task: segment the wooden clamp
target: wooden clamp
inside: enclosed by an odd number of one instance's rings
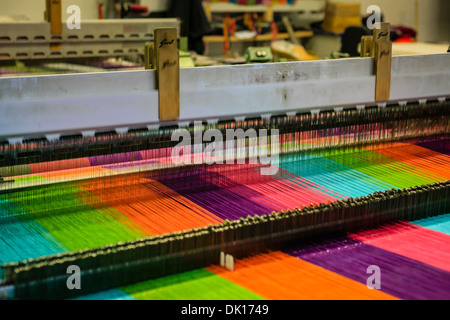
[[[373,57],[372,44],[373,36],[363,36],[361,40],[361,47],[360,51],[361,57]]]
[[[159,28],[155,30],[155,37],[153,58],[150,58],[150,53],[148,53],[149,57],[146,64],[152,61],[153,69],[157,69],[157,79],[159,95],[159,119],[162,121],[171,121],[179,119],[180,115],[180,69],[177,32],[177,29],[173,28]],[[148,44],[148,50],[152,50],[152,46]]]
[[[153,41],[145,44],[145,69],[148,70],[152,69],[156,69],[156,65],[155,58],[156,56],[154,51],[155,49]]]
[[[372,50],[374,58],[374,73],[376,76],[375,101],[384,101],[389,100],[390,95],[391,75],[392,49],[392,43],[390,40],[390,23],[381,23],[381,29],[374,29],[372,44]]]
[[[62,33],[62,0],[46,0],[46,4],[45,21],[50,22],[51,28],[51,34],[54,35],[61,35]]]

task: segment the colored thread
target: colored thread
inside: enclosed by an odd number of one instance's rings
[[[191,229],[206,226],[210,224],[217,224],[223,221],[206,210],[187,199],[158,182],[147,179],[128,180],[119,177],[115,178],[101,179],[86,184],[82,187],[106,204],[116,209],[129,219],[145,230],[147,235],[153,235],[162,234]]]
[[[436,217],[420,220],[414,222],[414,224],[420,226],[439,232],[449,235],[450,235],[450,214],[446,214],[448,215],[443,215]]]
[[[415,186],[430,184],[436,181],[423,177],[426,176],[426,171],[407,164],[402,163],[371,151],[362,151],[353,154],[339,155],[327,157],[329,159],[373,177],[395,186],[400,189]]]
[[[112,212],[111,210],[95,209],[83,203],[80,198],[92,196],[79,189],[67,187],[62,189],[57,186],[51,186],[36,190],[28,191],[17,194],[9,194],[4,196],[4,198],[15,203],[19,207],[31,218],[38,223],[49,232],[64,246],[70,250],[77,250],[89,248],[93,248],[123,241],[131,240],[142,237],[144,235],[123,225],[117,220],[118,212]]]
[[[37,258],[67,251],[65,247],[37,222],[32,220],[23,219],[26,214],[23,210],[13,203],[0,198],[0,265],[5,262],[18,261],[31,258]],[[2,272],[0,268],[0,279]]]
[[[369,266],[378,266],[382,271],[381,290],[398,298],[412,300],[419,299],[424,300],[433,299],[443,299],[445,300],[450,298],[450,273],[434,267],[360,242],[349,238],[323,242],[318,245],[314,245],[287,250],[286,252],[291,255],[366,285],[368,278],[367,270]]]
[[[404,190],[392,190],[382,194],[369,195],[360,199],[352,199],[300,210],[282,212],[261,217],[249,218],[239,221],[227,222],[221,226],[195,229],[191,231],[110,246],[103,248],[29,261],[7,266],[9,273],[8,279],[19,285],[18,297],[26,297],[48,286],[48,275],[52,275],[50,281],[55,281],[55,272],[63,272],[65,263],[79,263],[83,270],[90,270],[95,273],[94,288],[104,288],[107,274],[101,273],[102,267],[112,268],[126,278],[108,277],[109,281],[113,281],[118,285],[143,280],[142,276],[163,276],[214,263],[219,253],[215,247],[208,247],[219,238],[224,239],[225,251],[234,254],[233,251],[255,252],[255,245],[261,241],[268,242],[259,249],[279,247],[280,242],[288,240],[283,246],[290,243],[288,233],[292,236],[296,225],[303,226],[292,239],[299,239],[305,236],[305,232],[312,234],[311,225],[316,228],[325,222],[329,225],[341,221],[341,217],[346,217],[353,221],[357,218],[363,220],[371,217],[375,213],[379,216],[388,214],[392,218],[408,217],[408,208],[404,205],[408,203],[415,207],[426,199],[425,203],[429,208],[431,213],[441,213],[442,209],[432,208],[436,206],[443,206],[443,209],[448,210],[448,203],[441,200],[448,198],[448,182]],[[56,293],[45,291],[46,296],[68,295],[68,291],[63,290]],[[130,263],[125,269],[121,261],[126,261]],[[32,284],[23,280],[36,279]],[[379,225],[381,221],[373,221],[372,225]],[[246,235],[246,231],[251,232],[252,236]],[[428,214],[424,211],[419,216]],[[356,222],[355,227],[361,226]],[[241,244],[236,246],[236,241]],[[271,238],[265,238],[269,234]],[[319,234],[324,231],[318,230]]]
[[[228,271],[219,267],[212,267],[208,269],[224,278],[252,291],[270,300],[297,300],[306,299],[313,300],[317,299],[321,300],[338,299],[356,299],[360,300],[369,299],[375,299],[388,300],[394,298],[382,292],[372,290],[368,290],[366,286],[335,273],[326,270],[304,261],[295,258],[280,252],[274,252],[269,254],[265,254],[245,259],[235,262],[235,272]]]
[[[303,177],[321,186],[325,186],[333,191],[345,196],[342,197],[359,197],[379,191],[390,190],[394,186],[383,181],[354,169],[345,166],[339,163],[323,157],[316,157],[312,155],[306,160],[294,162],[282,161],[281,167],[286,170],[295,174]]]
[[[441,139],[437,141],[427,141],[429,142],[416,143],[417,146],[420,146],[436,152],[450,156],[450,143],[449,139]]]
[[[427,178],[432,179],[435,181],[444,181],[450,179],[450,157],[418,146],[410,145],[403,145],[395,148],[381,149],[376,150],[376,152],[390,158],[413,166],[422,169],[417,173]]]
[[[219,171],[224,178],[218,179],[217,185],[222,188],[233,189],[238,193],[247,194],[250,200],[263,204],[271,208],[271,211],[278,211],[313,204],[325,203],[329,201],[338,200],[334,197],[322,190],[317,190],[312,188],[312,184],[304,180],[299,177],[295,177],[282,170],[276,176],[263,176],[259,173],[260,168],[251,168],[248,170],[231,170],[227,171],[223,170]],[[248,190],[239,190],[239,188],[233,187],[234,183],[240,185],[245,185]]]
[[[4,199],[21,209],[11,209],[8,203],[8,212],[13,218],[37,222],[48,235],[65,250],[75,250],[100,247],[109,244],[137,239],[154,234],[163,234],[221,223],[224,219],[235,220],[256,214],[263,215],[276,211],[352,197],[358,197],[386,189],[423,185],[445,180],[447,173],[447,156],[411,145],[392,145],[388,148],[356,149],[352,152],[335,152],[331,154],[311,152],[302,158],[290,157],[282,158],[280,173],[272,178],[259,176],[258,167],[245,167],[231,169],[224,167],[208,167],[201,169],[145,174],[130,175],[123,177],[112,177],[109,170],[98,166],[120,166],[124,162],[132,166],[134,161],[148,161],[139,153],[97,157],[88,164],[97,166],[80,169],[60,170],[77,167],[77,163],[66,166],[62,162],[48,167],[59,171],[17,178],[18,183],[36,180],[49,181],[64,181],[69,178],[89,178],[98,173],[106,177],[62,187],[52,186],[6,195]],[[414,257],[416,261],[398,259],[398,267],[403,264],[411,267],[420,262],[413,249],[397,246],[397,251],[391,250],[404,258]],[[446,259],[432,258],[437,254],[430,251],[430,255],[424,255],[421,262],[447,270]],[[424,291],[414,287],[415,295],[408,295],[404,292],[395,292],[396,296],[409,299],[433,297],[427,285]],[[435,294],[441,297],[445,290],[441,287]],[[158,153],[158,161],[164,162],[164,154]],[[436,236],[435,246],[445,240]],[[11,254],[3,262],[14,261]],[[431,273],[443,276],[432,268]],[[44,165],[37,170],[46,170]],[[387,245],[379,241],[381,247]]]
[[[299,260],[294,263],[284,255],[278,252],[272,253],[236,261],[236,272],[231,272],[219,267],[210,267],[208,270],[242,287],[271,299],[365,299],[374,297],[367,297],[367,293],[375,291],[365,287],[360,291],[361,287],[351,280],[342,280],[339,275],[306,262],[305,260]],[[389,241],[389,245],[383,249],[392,253],[400,244],[402,251],[413,253],[415,257],[409,256],[408,257],[431,265],[436,258],[448,263],[448,249],[442,245],[447,245],[449,237],[445,236],[436,243],[435,238],[429,239],[421,233],[426,234],[431,230],[414,227],[405,223],[385,227],[352,235],[353,239],[365,240],[372,245],[376,245],[378,240]],[[190,299],[185,292],[191,292],[179,284],[194,285],[196,278],[191,274],[203,274],[203,269],[188,273],[168,277],[123,288],[135,297],[143,300],[164,299]],[[338,240],[304,246],[285,251],[303,259],[326,259],[326,255],[337,250],[336,256],[342,250],[357,250],[358,244],[350,239]],[[450,215],[443,216],[416,221],[413,224],[441,225],[443,221],[450,222]],[[382,293],[376,298],[389,299],[394,297]],[[200,299],[215,299],[214,292],[212,295],[206,294]],[[286,276],[286,261],[297,266],[289,268]],[[354,290],[355,286],[357,289],[351,297],[344,291]],[[352,257],[350,262],[359,265],[357,257]],[[359,269],[367,279],[370,275],[365,272],[364,268]],[[382,269],[381,286],[385,280],[383,275],[386,270]],[[326,283],[333,281],[333,276],[343,282]],[[428,284],[422,290],[432,290]],[[234,296],[238,299],[245,299],[247,298]],[[271,269],[276,269],[273,273],[269,273]],[[289,278],[289,273],[293,275],[293,279]],[[402,278],[406,283],[409,279]],[[105,295],[110,293],[105,291]]]
[[[390,252],[418,261],[425,263],[450,272],[450,239],[447,235],[407,223],[401,223],[394,225],[389,225],[372,231],[351,235],[351,238]]]
[[[342,153],[326,158],[311,154],[300,157],[282,157],[280,173],[274,177],[259,176],[258,167],[236,166],[226,168],[222,166],[208,167],[208,171],[202,171],[171,179],[155,177],[166,186],[150,179],[106,178],[83,184],[82,188],[88,192],[82,192],[77,188],[67,189],[59,201],[59,191],[54,188],[44,188],[40,193],[48,196],[36,197],[27,192],[14,195],[23,209],[36,219],[67,247],[74,250],[88,248],[150,235],[174,232],[219,223],[225,219],[233,220],[307,205],[329,202],[339,198],[363,196],[374,192],[394,188],[392,183],[409,186],[433,181],[424,180],[423,176],[438,178],[436,175],[428,175],[426,166],[412,171],[424,153],[417,153],[417,147],[403,147],[401,154],[410,164],[405,165],[400,161],[370,151],[358,150],[354,153]],[[109,171],[98,166],[83,169],[57,171],[17,179],[18,183],[38,179],[49,179],[57,181],[80,176],[87,178],[98,173],[107,175]],[[94,164],[112,164],[116,161],[143,160],[142,153],[127,156],[97,157]],[[104,230],[96,241],[88,240],[94,236],[85,234],[86,239],[82,240],[82,231],[76,231],[76,239],[70,234],[84,225],[89,225],[95,235],[109,221],[110,234]],[[436,162],[436,170],[442,167],[446,156],[425,151],[427,168],[435,168],[431,165]],[[74,215],[82,220],[67,218],[59,212],[64,212],[69,208],[77,208]],[[33,212],[43,212],[50,209],[45,218]],[[60,229],[56,224],[68,227]],[[164,155],[153,153],[153,157]],[[97,218],[89,212],[96,212]],[[92,221],[98,221],[96,227]]]
[[[258,203],[251,200],[253,196],[260,196],[245,186],[231,183],[224,177],[213,172],[201,171],[190,176],[181,176],[176,178],[160,180],[160,182],[198,205],[206,209],[222,219],[234,220],[256,214],[260,215],[270,213],[272,208]],[[215,183],[220,180],[232,187],[226,188],[221,188]]]
[[[262,300],[262,297],[231,282],[224,279],[205,269],[200,269],[194,271],[161,278],[154,280],[122,288],[122,290],[135,298],[139,300],[232,300]]]
[[[129,295],[123,291],[119,289],[114,289],[110,290],[86,296],[78,297],[80,298],[76,298],[73,300],[90,300],[94,301],[103,300],[112,300],[116,301],[131,300],[136,300],[135,298]]]

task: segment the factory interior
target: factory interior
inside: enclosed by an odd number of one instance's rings
[[[450,300],[450,0],[2,0],[0,4],[0,300],[102,300],[257,301],[250,310],[233,309],[229,313],[270,314],[263,300]],[[173,312],[194,315],[201,311],[190,306]]]

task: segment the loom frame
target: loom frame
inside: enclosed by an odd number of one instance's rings
[[[365,58],[232,66],[189,68],[180,70],[180,120],[163,123],[170,125],[182,125],[197,120],[203,120],[213,124],[220,120],[241,119],[248,117],[282,115],[299,112],[317,112],[325,110],[339,110],[346,106],[384,105],[388,103],[405,103],[409,101],[425,101],[429,99],[444,99],[450,95],[450,54],[443,54],[393,57],[390,101],[375,102],[375,77],[373,73],[373,58]],[[158,111],[158,92],[155,70],[82,74],[52,75],[0,78],[0,138],[7,139],[12,143],[21,141],[24,136],[45,136],[55,140],[63,133],[82,132],[84,136],[92,136],[95,130],[116,129],[118,133],[125,132],[130,128],[146,126],[152,128],[160,126]]]

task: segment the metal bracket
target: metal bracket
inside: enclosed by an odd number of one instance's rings
[[[375,79],[372,59],[357,58],[332,60],[195,68],[180,69],[180,117],[174,123],[212,119],[227,120],[238,116],[255,117],[264,114],[280,115],[289,112],[307,112],[313,109],[325,110],[350,105],[369,105],[375,102]],[[20,138],[53,134],[87,132],[93,130],[106,130],[118,128],[133,128],[160,124],[156,70],[145,70],[65,75],[0,78],[0,139],[8,139],[10,144]],[[389,102],[441,98],[450,96],[448,84],[450,80],[450,54],[443,53],[431,55],[398,56],[392,58],[392,78]]]
[[[131,19],[109,20],[84,20],[81,30],[75,29],[71,30],[63,26],[61,34],[57,35],[53,34],[49,23],[43,22],[0,23],[0,60],[27,60],[69,58],[81,58],[123,56],[129,54],[144,54],[144,43],[154,41],[154,29],[159,28],[176,28],[179,32],[181,24],[180,19],[163,18],[161,19]]]

